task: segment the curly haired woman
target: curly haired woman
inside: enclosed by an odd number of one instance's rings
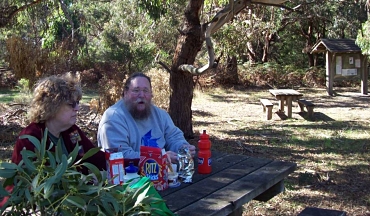
[[[40,142],[44,135],[45,129],[48,128],[47,141],[47,145],[54,144],[51,151],[55,151],[55,146],[60,143],[63,153],[67,155],[75,149],[76,145],[79,145],[79,152],[76,160],[81,159],[85,152],[96,147],[86,136],[79,127],[75,124],[77,119],[78,112],[80,108],[79,102],[82,97],[82,91],[78,80],[69,74],[61,76],[53,75],[39,80],[34,90],[33,97],[28,114],[31,123],[20,132],[19,136],[24,135],[28,135],[36,137]],[[15,145],[12,156],[12,162],[18,164],[22,159],[21,151],[24,149],[34,151],[35,146],[27,139],[22,139],[18,138]],[[100,151],[85,160],[101,170],[106,169],[106,165],[104,152]],[[89,171],[84,166],[80,171],[85,174]],[[0,203],[0,207],[6,202],[8,197],[5,197]],[[6,191],[12,191],[13,186],[6,187]]]
[[[55,147],[59,140],[62,147],[63,153],[68,154],[73,151],[73,150],[78,143],[79,147],[79,155],[77,158],[78,161],[89,149],[96,147],[85,135],[76,124],[77,116],[80,109],[79,101],[82,99],[82,91],[79,83],[76,78],[72,77],[69,73],[63,76],[58,76],[54,75],[40,80],[35,87],[31,106],[28,112],[29,116],[30,124],[20,132],[19,136],[24,135],[30,135],[35,137],[40,140],[41,140],[46,127],[48,130],[48,144],[53,142]],[[28,150],[34,150],[34,145],[27,139],[17,139],[12,156],[12,162],[18,164],[22,159],[20,152],[25,148]],[[86,161],[93,164],[101,170],[106,168],[104,153],[99,151],[98,153],[87,159]]]

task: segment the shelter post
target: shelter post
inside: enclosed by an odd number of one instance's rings
[[[366,55],[361,55],[362,59],[362,61],[361,61],[363,64],[361,72],[362,72],[361,83],[361,93],[364,95],[368,95],[368,74],[369,76],[368,69],[368,60]]]
[[[333,84],[332,69],[331,65],[332,65],[333,54],[331,52],[327,51],[326,52],[326,83],[327,91],[328,95],[333,96]]]

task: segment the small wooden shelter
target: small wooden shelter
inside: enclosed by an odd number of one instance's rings
[[[362,54],[360,46],[357,46],[354,39],[322,39],[313,46],[311,53],[326,53],[326,83],[327,91],[329,95],[333,95],[333,81],[343,79],[361,79],[361,93],[367,96],[368,92],[368,63],[367,56]]]

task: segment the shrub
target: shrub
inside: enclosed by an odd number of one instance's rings
[[[169,106],[169,101],[171,90],[169,80],[171,75],[164,70],[156,69],[152,69],[146,73],[151,79],[153,94],[153,103],[159,107],[167,110]]]
[[[63,154],[60,143],[57,144],[55,152],[49,151],[52,145],[48,149],[46,145],[47,135],[43,136],[41,142],[34,137],[27,135],[22,135],[20,139],[28,139],[35,145],[35,151],[23,150],[21,152],[23,159],[18,165],[13,163],[0,163],[0,177],[5,178],[4,184],[0,189],[0,195],[5,196],[11,195],[8,201],[0,210],[0,214],[5,215],[28,215],[32,214],[43,215],[127,215],[150,214],[155,211],[158,213],[158,209],[151,206],[154,203],[163,202],[163,200],[152,196],[147,196],[147,192],[151,186],[149,182],[141,187],[135,189],[128,187],[125,189],[119,185],[113,185],[108,182],[106,176],[99,171],[94,165],[82,161],[100,150],[97,148],[92,149],[83,156],[81,160],[75,162],[78,152],[78,146],[68,155]],[[86,166],[91,173],[89,175],[85,175],[77,171],[80,166]],[[3,187],[11,184],[15,185],[13,191],[9,194],[5,191]],[[94,185],[92,182],[96,178],[98,183]],[[47,134],[47,130],[43,134]]]
[[[29,80],[24,78],[21,78],[18,82],[16,86],[14,87],[21,93],[14,98],[14,102],[18,103],[22,103],[27,104],[31,101],[31,92],[29,88]]]

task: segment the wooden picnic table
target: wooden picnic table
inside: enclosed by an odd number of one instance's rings
[[[295,101],[301,98],[304,95],[293,89],[270,89],[269,91],[278,101],[279,99],[279,112],[284,112],[284,105],[288,106],[287,107],[287,114],[288,118],[291,118],[292,116],[292,101]]]
[[[170,209],[175,213],[181,216],[227,215],[242,215],[242,205],[254,199],[262,201],[266,201],[273,197],[284,190],[284,179],[295,170],[297,165],[294,163],[261,158],[250,157],[243,155],[236,155],[218,152],[212,152],[212,174],[197,174],[196,168],[192,179],[192,183],[182,183],[179,187],[167,189],[159,192]]]

